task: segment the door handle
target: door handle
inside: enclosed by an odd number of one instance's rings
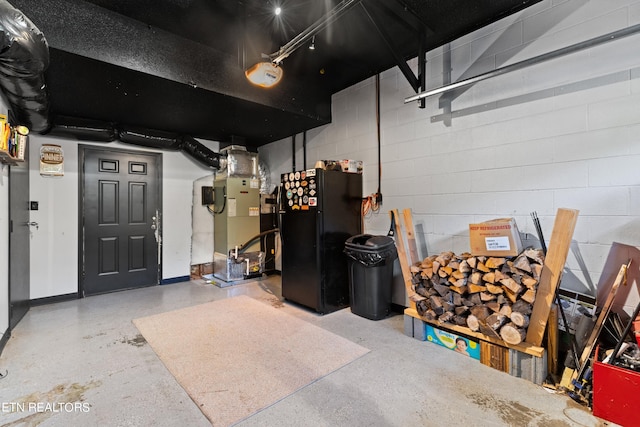
[[[37,230],[38,228],[39,230],[39,226],[38,222],[32,221],[30,222],[25,222],[24,225],[29,226],[35,226]]]
[[[152,223],[150,227],[154,231],[154,235],[156,240],[156,242],[160,243],[160,237],[159,233],[160,229],[160,215],[158,211],[156,209],[156,213],[152,218]]]

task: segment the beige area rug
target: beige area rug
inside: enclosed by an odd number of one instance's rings
[[[369,352],[366,348],[245,295],[142,318],[134,319],[134,323],[165,365],[214,426],[226,426],[234,424],[259,411]]]

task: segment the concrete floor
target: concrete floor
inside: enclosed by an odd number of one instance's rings
[[[0,426],[208,426],[208,421],[146,343],[132,323],[132,319],[242,294],[248,295],[372,350],[364,356],[241,422],[238,426],[439,426],[447,425],[484,426],[600,426],[608,424],[590,415],[590,411],[563,395],[553,394],[534,384],[487,367],[474,360],[434,344],[418,341],[403,334],[403,315],[393,315],[381,321],[372,321],[353,314],[347,309],[321,316],[281,299],[279,275],[222,288],[199,281],[194,281],[120,292],[32,308],[14,331],[0,358],[0,372],[9,374],[0,381]],[[38,402],[41,407],[20,409],[26,402]]]

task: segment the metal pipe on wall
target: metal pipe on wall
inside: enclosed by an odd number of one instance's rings
[[[404,103],[407,103],[419,100],[466,86],[497,76],[522,69],[542,62],[554,59],[592,47],[611,41],[639,33],[640,31],[640,24],[629,27],[600,36],[556,50],[531,58],[469,78],[461,81],[405,98]]]
[[[296,169],[296,147],[295,140],[296,134],[292,135],[292,170],[295,171]]]
[[[306,129],[303,133],[303,169],[306,170],[307,168],[307,154],[306,150],[307,140],[307,136]]]

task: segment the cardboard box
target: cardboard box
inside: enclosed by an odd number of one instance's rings
[[[358,160],[344,159],[340,161],[340,162],[343,172],[358,173],[362,173],[363,171],[363,162]]]
[[[470,252],[474,255],[479,255],[505,257],[510,257],[519,255],[523,248],[519,232],[514,218],[501,218],[475,224],[469,224]]]
[[[443,346],[458,353],[468,356],[477,360],[480,360],[480,346],[477,341],[448,332],[439,329],[429,324],[425,323],[426,340],[433,343]]]

